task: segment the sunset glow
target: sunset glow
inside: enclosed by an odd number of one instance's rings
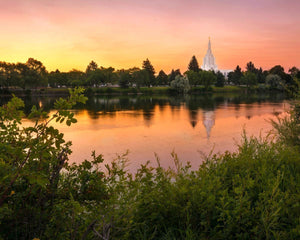
[[[293,66],[300,67],[300,47],[299,43],[300,31],[300,0],[250,0],[246,1],[234,0],[171,0],[167,1],[157,0],[148,1],[140,0],[14,0],[8,1],[0,0],[0,18],[2,25],[0,43],[0,61],[15,62],[25,62],[30,57],[40,59],[49,71],[57,69],[68,71],[75,68],[83,71],[92,59],[102,66],[119,68],[141,67],[142,61],[149,58],[157,73],[161,68],[169,73],[172,68],[179,68],[184,72],[192,56],[196,55],[200,66],[207,48],[208,36],[212,38],[212,50],[216,59],[216,63],[220,69],[234,69],[238,64],[244,68],[247,62],[252,61],[256,66],[268,69],[278,64],[282,65],[286,71]]]

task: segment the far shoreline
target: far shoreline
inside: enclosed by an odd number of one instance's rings
[[[134,87],[123,88],[119,87],[88,87],[85,91],[85,95],[89,96],[96,95],[94,96],[101,95],[155,95],[159,94],[166,95],[183,95],[176,92],[169,86],[156,86],[154,87],[142,87],[138,88]],[[63,87],[61,88],[46,88],[24,89],[18,88],[0,89],[0,97],[9,97],[13,95],[20,97],[33,96],[69,96],[69,90],[74,88]],[[273,92],[283,92],[276,90],[271,90],[265,87],[246,88],[248,86],[235,86],[227,85],[223,87],[218,87],[212,86],[207,89],[203,86],[192,87],[187,94],[190,95],[200,94],[221,93],[242,93]]]

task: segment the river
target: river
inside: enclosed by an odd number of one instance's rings
[[[245,130],[248,136],[266,136],[272,128],[270,120],[283,115],[289,108],[288,101],[280,94],[243,95],[235,94],[210,94],[212,95],[192,96],[102,96],[91,97],[85,105],[78,106],[73,111],[79,123],[69,126],[53,124],[65,133],[65,138],[73,142],[72,148],[73,152],[70,157],[70,162],[80,162],[85,159],[91,159],[90,155],[94,149],[98,154],[102,153],[106,163],[110,162],[118,156],[128,152],[128,170],[134,172],[141,164],[145,164],[149,160],[154,167],[157,163],[155,155],[159,156],[162,167],[174,167],[174,162],[171,153],[175,152],[182,163],[190,162],[194,169],[200,165],[204,156],[210,153],[222,153],[227,150],[232,152],[236,151],[240,142],[243,130]],[[52,113],[51,108],[54,100],[50,98],[25,99],[27,112],[32,104],[43,106]]]

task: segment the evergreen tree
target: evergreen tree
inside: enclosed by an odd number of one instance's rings
[[[156,79],[157,86],[158,85],[167,85],[168,83],[168,77],[166,73],[162,70],[161,70],[158,75]]]
[[[248,62],[246,66],[246,70],[250,72],[255,73],[257,72],[257,70],[252,62],[250,62],[252,61]]]
[[[98,67],[97,63],[93,61],[91,61],[87,67],[86,69],[86,73],[88,73],[92,71],[95,71]]]
[[[188,70],[192,71],[197,72],[199,71],[199,67],[198,62],[195,56],[193,56],[188,66]]]
[[[175,77],[178,75],[182,76],[180,70],[181,69],[174,70],[173,68],[171,72],[168,76],[169,82],[173,81],[174,79],[175,81]]]
[[[143,64],[142,68],[146,70],[148,73],[150,81],[150,84],[148,84],[148,87],[150,87],[150,85],[155,85],[155,71],[153,66],[149,60],[148,57],[144,62],[143,60]]]

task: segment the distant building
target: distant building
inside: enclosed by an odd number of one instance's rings
[[[211,47],[211,42],[209,37],[208,48],[206,54],[203,60],[203,63],[201,67],[202,69],[207,71],[211,70],[216,72],[219,71],[227,78],[229,72],[234,71],[232,70],[219,70],[215,62],[215,58],[212,52]]]
[[[209,37],[208,48],[206,54],[203,60],[203,65],[201,67],[202,69],[207,71],[212,70],[217,71],[218,69],[217,64],[216,66],[214,55],[212,54],[210,38]]]

